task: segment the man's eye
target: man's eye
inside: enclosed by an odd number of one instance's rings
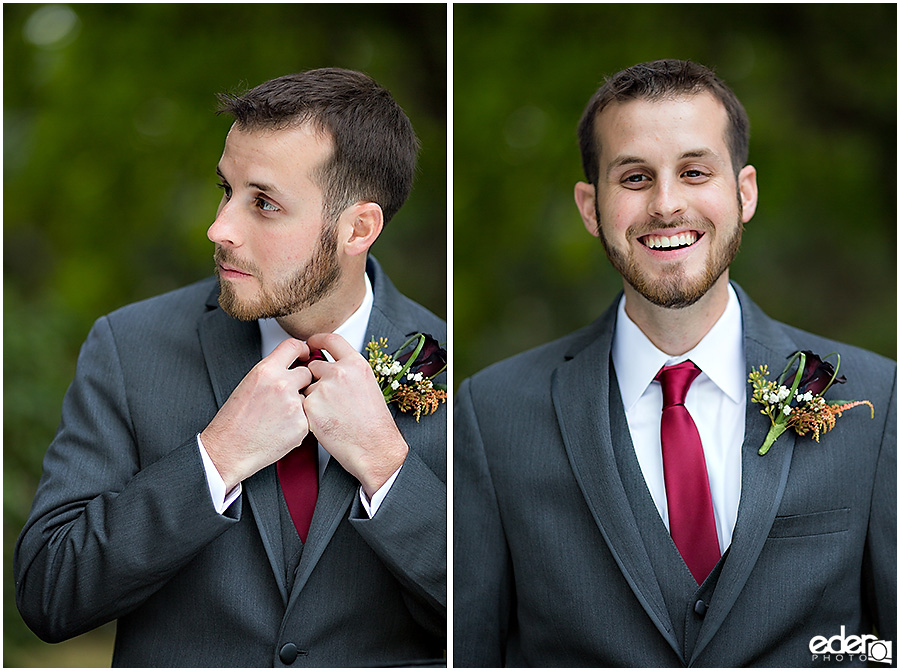
[[[708,177],[708,175],[701,170],[693,169],[683,171],[682,175],[687,178],[694,179]]]
[[[257,198],[256,200],[258,208],[264,211],[271,212],[275,212],[280,209],[262,198]]]
[[[229,201],[232,195],[232,190],[230,186],[224,183],[217,184],[217,188],[223,190],[225,199]]]
[[[622,183],[627,187],[638,187],[643,186],[643,184],[649,181],[649,176],[642,174],[638,173],[629,175],[622,179]]]

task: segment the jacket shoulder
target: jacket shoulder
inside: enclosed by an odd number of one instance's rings
[[[850,344],[823,337],[785,324],[780,324],[795,342],[801,345],[800,349],[811,351],[823,358],[833,353],[840,356],[838,375],[846,378],[846,382],[835,386],[828,394],[828,398],[870,399],[874,402],[888,403],[896,389],[897,365],[895,361],[881,355]],[[836,359],[833,357],[828,360],[834,365]]]
[[[574,332],[497,362],[476,373],[465,381],[473,395],[487,399],[519,397],[537,394],[548,398],[552,374],[559,366],[590,344],[603,335],[605,326],[602,318],[595,322]]]
[[[196,319],[208,309],[208,305],[217,306],[217,280],[213,275],[202,280],[178,289],[124,306],[108,314],[106,318],[114,328],[119,327],[132,329],[139,328],[151,328],[155,330],[162,328],[174,328],[180,323],[196,324]]]
[[[846,376],[847,382],[833,392],[843,397],[854,398],[869,398],[869,394],[890,394],[895,387],[897,367],[896,361],[857,346],[822,336],[770,318],[738,287],[736,287],[741,303],[744,322],[745,339],[787,357],[800,350],[811,351],[823,358],[833,353],[840,356],[840,366],[838,374]],[[748,365],[759,365],[765,361],[748,361]],[[777,373],[774,360],[769,362],[770,368]],[[834,364],[837,357],[831,357],[830,362]]]
[[[396,306],[388,313],[383,311],[386,317],[395,321],[404,322],[397,325],[406,330],[427,332],[442,342],[446,340],[447,328],[445,321],[420,304],[397,291],[394,301],[400,305],[399,310]],[[373,309],[381,309],[377,304]],[[397,315],[403,315],[398,319]]]
[[[447,335],[446,321],[442,319],[426,308],[400,292],[394,285],[375,259],[371,255],[367,261],[367,271],[375,293],[373,312],[378,312],[381,318],[393,324],[399,331],[406,333],[418,331],[428,333],[441,342],[446,341]]]

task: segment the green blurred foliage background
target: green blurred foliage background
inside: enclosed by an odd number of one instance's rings
[[[586,102],[606,77],[631,64],[662,58],[689,58],[713,67],[745,103],[751,122],[750,161],[759,171],[760,206],[747,228],[731,274],[773,318],[896,358],[896,187],[897,9],[895,4],[635,4],[455,4],[453,10],[453,225],[454,383],[491,363],[567,333],[596,319],[621,288],[622,280],[609,264],[598,240],[586,233],[572,197],[574,183],[583,179],[575,129]]]
[[[56,646],[44,645],[24,626],[14,604],[11,549],[29,511],[44,451],[55,433],[63,393],[73,377],[76,354],[94,319],[120,306],[175,288],[212,274],[212,245],[205,236],[220,197],[214,172],[230,121],[214,114],[216,93],[250,87],[280,75],[316,67],[337,66],[365,71],[390,90],[409,116],[422,142],[419,170],[411,197],[373,249],[399,289],[446,317],[447,235],[447,6],[443,4],[380,5],[250,4],[3,4],[4,90],[4,666],[101,666],[110,664],[112,626]]]
[[[490,363],[569,332],[598,317],[622,286],[597,241],[585,232],[572,199],[572,185],[583,178],[574,130],[584,105],[605,76],[634,63],[664,57],[691,58],[714,67],[743,100],[752,121],[751,162],[759,169],[760,204],[731,273],[771,316],[896,358],[896,4],[676,4],[453,4],[454,383]],[[73,377],[76,353],[95,318],[121,305],[186,284],[211,273],[211,245],[205,235],[219,199],[214,172],[229,121],[214,115],[214,93],[249,86],[288,72],[329,65],[365,70],[389,89],[408,113],[423,143],[419,174],[411,197],[373,250],[403,291],[446,316],[446,5],[86,4],[59,6],[4,4],[4,666],[108,666],[112,626],[56,646],[43,645],[27,629],[14,608],[11,549],[29,509],[44,452],[55,431],[63,392]]]

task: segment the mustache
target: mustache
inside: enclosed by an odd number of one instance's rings
[[[665,221],[655,218],[651,218],[643,222],[629,226],[626,232],[627,239],[635,239],[656,232],[677,229],[690,229],[705,233],[713,232],[715,228],[714,224],[708,219],[704,218],[691,218],[686,217],[674,220]]]
[[[229,250],[217,244],[214,253],[214,260],[218,266],[220,264],[229,266],[243,272],[254,275],[258,275],[259,271],[255,264],[238,258]]]

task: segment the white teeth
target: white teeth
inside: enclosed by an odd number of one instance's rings
[[[648,236],[643,239],[645,245],[652,249],[669,248],[693,245],[692,244],[697,241],[697,234],[693,231],[670,236]]]

